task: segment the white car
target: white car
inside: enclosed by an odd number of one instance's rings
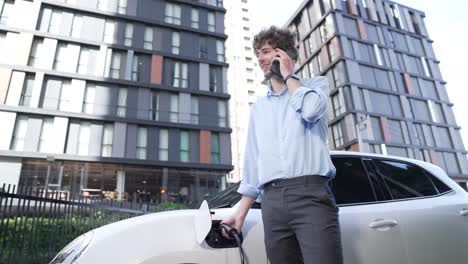
[[[468,193],[446,175],[439,167],[422,161],[395,157],[349,152],[332,152],[332,158],[337,170],[337,175],[331,184],[338,204],[345,264],[453,264],[468,263]],[[237,184],[219,194],[208,203],[204,202],[198,210],[184,210],[156,213],[133,218],[98,228],[79,237],[62,250],[51,263],[68,263],[89,264],[94,263],[157,264],[200,263],[227,264],[240,262],[240,254],[235,240],[226,240],[219,236],[219,221],[233,213],[241,196],[236,192]],[[246,257],[251,264],[267,264],[263,238],[263,228],[259,203],[254,205],[247,216],[243,229],[244,240],[242,245]]]

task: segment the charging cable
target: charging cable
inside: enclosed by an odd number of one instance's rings
[[[243,242],[237,230],[231,226],[226,224],[220,224],[221,231],[224,230],[226,231],[230,238],[235,239],[239,248],[240,257],[241,261],[241,264],[245,264],[248,263],[244,251],[242,247],[242,242]]]

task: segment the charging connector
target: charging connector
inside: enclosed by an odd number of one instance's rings
[[[230,238],[235,239],[239,248],[239,252],[241,261],[241,264],[243,264],[247,263],[247,259],[245,255],[244,251],[242,247],[243,238],[241,234],[239,234],[237,230],[231,226],[223,223],[219,225],[220,229],[221,235],[223,230],[228,234]]]

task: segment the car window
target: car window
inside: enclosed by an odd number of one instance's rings
[[[431,180],[437,189],[439,193],[445,193],[452,190],[450,187],[449,187],[444,183],[436,177],[434,176],[430,173],[426,171],[426,175],[428,175],[428,176]]]
[[[339,204],[350,204],[359,203],[376,202],[376,197],[374,191],[369,181],[368,176],[360,158],[346,157],[334,157],[332,160],[336,168],[336,176],[331,182],[331,186],[332,190],[335,195],[336,203]]]
[[[226,208],[231,207],[237,203],[242,197],[243,196],[239,193],[237,191],[239,187],[240,183],[237,183],[233,185],[224,190],[217,194],[211,199],[208,202],[208,204],[211,209],[216,208]]]
[[[432,182],[427,176],[422,169],[416,166],[400,162],[390,161],[385,160],[373,159],[377,173],[382,177],[390,192],[393,199],[402,199],[419,197],[430,196],[438,194],[436,188]]]

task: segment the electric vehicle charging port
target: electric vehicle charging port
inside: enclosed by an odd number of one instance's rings
[[[238,247],[238,245],[235,239],[229,239],[225,238],[222,234],[221,221],[219,220],[212,220],[212,225],[210,231],[205,239],[205,240],[210,247],[215,248],[234,248]],[[241,234],[240,232],[239,237],[242,242],[243,238],[242,233]]]

